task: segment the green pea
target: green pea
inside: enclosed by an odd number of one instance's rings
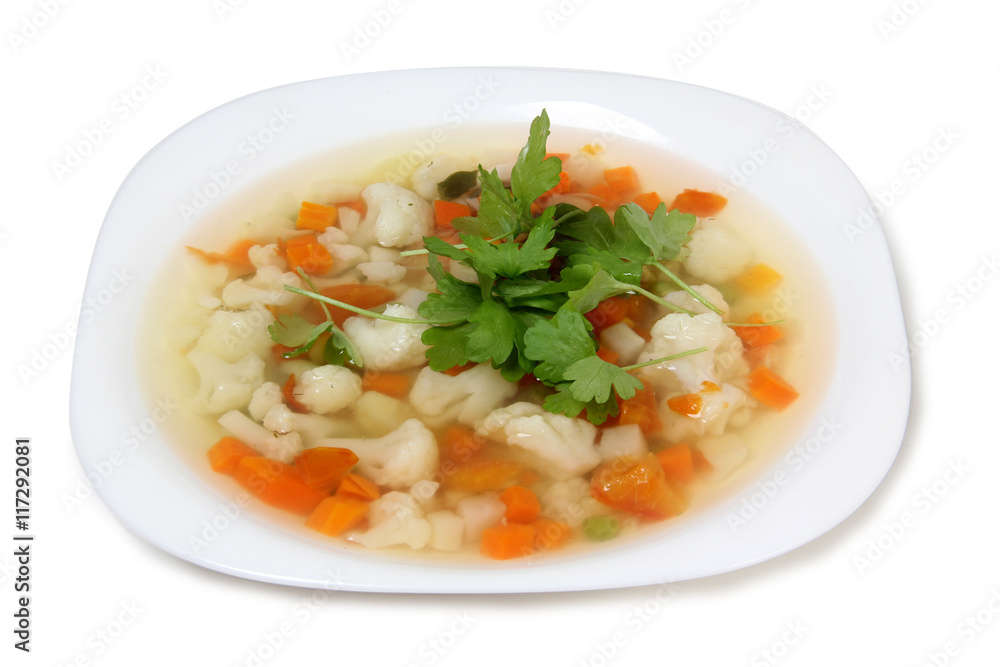
[[[615,517],[604,515],[592,516],[584,520],[582,526],[585,536],[591,541],[605,541],[613,538],[617,536],[620,530],[620,526],[619,522]]]

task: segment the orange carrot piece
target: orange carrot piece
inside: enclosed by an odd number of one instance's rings
[[[584,314],[597,333],[598,332],[620,322],[628,315],[630,303],[629,298],[618,296],[614,296],[606,299],[602,301],[593,309]]]
[[[320,446],[311,448],[305,450],[295,458],[295,466],[304,482],[310,486],[324,492],[329,493],[339,486],[344,477],[359,460],[356,454],[349,449],[344,448]]]
[[[608,363],[613,364],[617,364],[620,354],[601,345],[597,350],[596,355],[597,356]]]
[[[694,472],[698,473],[711,471],[713,468],[712,464],[711,464],[700,450],[694,449],[692,452],[692,465]]]
[[[559,182],[552,188],[539,197],[539,200],[549,195],[567,193],[574,189],[575,187],[570,177],[569,173],[564,170],[559,173]]]
[[[755,294],[762,294],[768,291],[782,281],[782,275],[766,264],[758,263],[736,278],[735,279],[736,284],[745,291]]]
[[[690,189],[685,189],[682,193],[678,194],[668,208],[668,210],[678,210],[682,213],[691,213],[699,217],[706,217],[714,215],[720,211],[728,201],[726,197],[714,193]]]
[[[442,458],[458,463],[466,462],[479,453],[485,444],[485,440],[470,428],[460,425],[456,425],[449,428],[442,437],[440,448]]]
[[[294,372],[287,379],[285,383],[282,387],[282,393],[286,403],[293,412],[302,413],[306,413],[310,410],[298,400],[294,394],[294,390],[296,383]]]
[[[463,217],[471,215],[472,211],[468,205],[459,202],[440,200],[435,200],[433,204],[434,208],[436,226],[439,228],[448,228],[452,227],[453,220],[458,217]]]
[[[698,393],[690,393],[671,397],[667,399],[667,404],[671,411],[689,417],[696,417],[700,415],[703,405],[703,397]]]
[[[558,157],[563,163],[570,159],[570,153],[557,153],[545,152],[545,159],[548,159],[550,157]]]
[[[631,166],[624,166],[615,168],[605,169],[604,176],[605,181],[611,189],[618,195],[623,198],[636,192],[639,190],[639,181],[635,169]]]
[[[690,482],[694,473],[694,465],[691,447],[686,444],[677,444],[658,451],[656,455],[669,481],[680,484],[686,484]]]
[[[592,195],[598,199],[598,204],[606,208],[611,209],[616,208],[620,200],[618,194],[606,183],[602,181],[592,186],[586,190],[586,194]]]
[[[546,517],[541,517],[530,523],[535,530],[534,548],[538,551],[548,551],[562,548],[571,542],[573,538],[573,529],[568,525]]]
[[[499,560],[506,560],[529,555],[534,552],[535,529],[532,525],[517,524],[496,525],[487,529],[482,533],[481,552],[484,556]]]
[[[369,284],[342,284],[323,288],[319,290],[322,295],[360,308],[370,309],[388,302],[396,298],[396,292],[384,286]],[[333,305],[327,304],[332,320],[340,328],[348,317],[357,316],[354,312]],[[308,308],[307,319],[314,319],[318,322],[326,319],[319,302],[311,299]]]
[[[227,436],[222,438],[208,450],[208,457],[211,469],[215,472],[226,474],[232,474],[242,459],[248,456],[260,456],[253,448],[234,437]]]
[[[492,459],[474,459],[447,470],[442,468],[444,483],[447,488],[476,493],[500,490],[507,486],[515,479],[522,469],[521,464],[515,462]]]
[[[355,201],[339,203],[337,207],[344,207],[349,208],[357,212],[363,218],[366,216],[367,206],[363,200],[357,200]]]
[[[500,495],[500,499],[506,506],[505,517],[508,523],[518,523],[529,524],[539,517],[541,510],[540,502],[534,493],[526,487],[514,485],[506,488]]]
[[[233,268],[244,271],[252,271],[254,268],[249,258],[249,250],[258,243],[249,239],[243,239],[235,242],[223,253],[223,257]]]
[[[467,370],[469,370],[478,364],[475,362],[468,362],[467,364],[459,366],[455,366],[444,371],[443,372],[447,375],[454,377],[459,375]]]
[[[336,225],[338,221],[338,209],[334,206],[328,206],[307,201],[303,201],[300,208],[296,222],[296,228],[322,232],[328,227]]]
[[[799,393],[781,377],[775,374],[765,366],[757,366],[748,377],[748,387],[751,394],[755,399],[777,411],[782,411],[798,398]]]
[[[636,195],[633,199],[633,202],[640,206],[645,212],[651,215],[655,210],[663,201],[659,195],[655,192],[649,192]]]
[[[295,272],[299,267],[308,274],[317,275],[325,274],[333,268],[334,262],[328,250],[316,240],[315,233],[303,236],[291,238],[286,243],[285,253],[289,271]]]
[[[537,472],[529,468],[525,468],[519,473],[516,479],[518,485],[526,487],[530,487],[538,483],[541,479],[541,475]]]
[[[332,496],[324,499],[309,516],[305,522],[306,526],[330,536],[336,537],[358,524],[367,513],[369,509],[369,503],[354,498]]]
[[[380,491],[377,485],[368,478],[356,473],[348,473],[341,482],[336,492],[335,496],[349,497],[368,502],[376,500],[381,496]]]
[[[238,482],[263,502],[274,507],[297,514],[304,515],[310,514],[328,494],[322,492],[308,485],[303,481],[294,467],[268,458],[257,456],[248,456],[240,459],[233,476]]]
[[[607,506],[624,511],[642,518],[661,520],[682,513],[688,505],[685,497],[670,483],[657,457],[651,453],[639,457],[624,456],[603,463],[594,470],[591,479],[591,496]]]
[[[655,394],[652,387],[645,387],[639,391],[630,399],[624,401],[619,398],[619,414],[618,421],[619,425],[638,424],[642,432],[647,435],[661,430],[663,425],[658,412]]]
[[[742,341],[746,348],[751,348],[769,345],[776,342],[784,337],[782,329],[776,325],[764,325],[760,326],[749,326],[745,327],[735,326],[731,327],[732,329]],[[761,324],[765,321],[760,313],[755,313],[745,319],[747,323],[756,324]]]
[[[411,377],[405,374],[399,373],[378,372],[374,371],[368,371],[364,373],[362,380],[363,384],[362,387],[364,391],[375,391],[396,398],[404,398],[409,393],[411,381]]]

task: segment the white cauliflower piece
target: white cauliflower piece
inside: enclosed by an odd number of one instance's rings
[[[626,424],[602,429],[601,438],[596,450],[602,461],[609,461],[624,456],[640,457],[648,451],[647,442],[638,424]]]
[[[168,303],[163,310],[176,316],[168,333],[171,346],[178,350],[188,349],[195,344],[204,329],[209,318],[221,304],[221,291],[229,276],[229,269],[223,264],[208,264],[190,253],[185,252],[181,259],[177,279],[180,284],[166,296]]]
[[[258,421],[262,421],[267,413],[274,407],[283,403],[283,394],[280,386],[274,382],[265,382],[258,387],[253,393],[248,407],[248,411],[251,417]]]
[[[432,537],[431,525],[425,517],[423,511],[416,500],[409,494],[393,490],[372,502],[368,514],[370,526],[365,532],[351,534],[348,538],[369,548],[381,548],[400,545],[406,545],[413,549],[420,549],[426,546]]]
[[[466,161],[462,161],[452,155],[438,155],[417,166],[410,177],[413,190],[422,198],[429,201],[441,198],[438,192],[437,184],[444,180],[453,173],[459,171],[469,171],[476,166]]]
[[[380,437],[398,428],[403,422],[413,417],[413,409],[406,403],[398,399],[376,391],[365,391],[356,401],[354,407],[355,417],[364,435],[371,437]]]
[[[419,340],[422,334],[430,325],[401,323],[363,317],[351,317],[345,321],[343,329],[355,346],[362,357],[366,368],[377,371],[397,371],[423,365],[426,361],[424,354],[430,348]],[[389,304],[384,311],[385,315],[404,318],[418,318],[417,311],[402,304]]]
[[[746,243],[724,225],[714,220],[701,220],[698,226],[691,234],[691,239],[687,244],[690,254],[684,262],[684,267],[691,275],[711,283],[723,283],[735,278],[743,273],[752,260],[752,251]]]
[[[399,282],[403,280],[406,274],[406,268],[393,261],[381,260],[383,261],[376,261],[362,262],[357,265],[358,269],[365,277],[370,282],[375,283],[390,284]]]
[[[647,342],[625,322],[619,322],[601,331],[600,336],[600,341],[602,345],[619,355],[618,364],[623,365],[633,364]]]
[[[505,440],[508,445],[519,447],[536,456],[544,466],[549,475],[557,479],[564,479],[583,474],[601,463],[594,444],[597,433],[596,427],[587,421],[548,412],[533,403],[519,402],[506,407],[492,411],[477,428],[477,433],[482,436]]]
[[[506,513],[506,506],[496,494],[489,493],[466,497],[458,501],[455,512],[463,520],[464,534],[465,540],[470,543],[475,543],[479,541],[484,530],[499,523]]]
[[[367,212],[362,226],[372,225],[375,239],[382,247],[405,247],[416,243],[433,231],[434,225],[433,209],[429,203],[414,192],[390,183],[376,183],[368,186],[362,191],[361,195],[367,206]]]
[[[282,255],[278,246],[275,242],[270,244],[255,245],[250,248],[248,252],[248,257],[251,264],[257,269],[267,266],[272,266],[277,268],[284,272],[287,267],[287,263]]]
[[[706,346],[706,351],[643,369],[643,374],[672,392],[696,392],[701,390],[704,381],[720,384],[724,381],[747,375],[749,368],[742,354],[742,342],[716,313],[708,313],[692,316],[680,313],[671,313],[656,321],[651,330],[651,339],[639,356],[638,363]]]
[[[431,537],[427,546],[440,551],[458,551],[462,545],[464,530],[464,520],[453,512],[446,510],[441,510],[425,515],[431,527]]]
[[[339,411],[356,401],[362,395],[362,380],[358,375],[346,368],[334,365],[323,365],[301,374],[297,379],[293,394],[305,407],[317,414],[325,414]]]
[[[250,400],[254,391],[264,380],[265,363],[256,355],[248,354],[234,362],[229,362],[198,345],[187,354],[187,358],[197,371],[199,378],[199,388],[192,400],[199,411],[210,414],[217,414],[246,406]]]
[[[227,308],[244,309],[255,305],[286,306],[297,308],[308,298],[288,291],[283,287],[287,284],[302,289],[303,284],[299,276],[291,272],[284,272],[278,265],[261,266],[249,280],[237,279],[228,284],[222,292],[222,301]]]
[[[317,241],[325,246],[331,244],[340,244],[347,243],[349,239],[348,234],[338,227],[330,226],[317,236]]]
[[[666,293],[661,297],[666,301],[697,314],[714,312],[683,289]],[[722,295],[715,287],[707,284],[691,286],[695,291],[720,310],[723,318],[729,318],[729,307]],[[662,311],[667,311],[666,307],[661,307]]]
[[[582,478],[575,477],[561,481],[556,481],[543,491],[539,499],[542,507],[542,514],[573,527],[579,527],[587,517],[606,513],[606,508],[590,495],[590,484]]]
[[[438,447],[433,433],[419,420],[409,419],[394,431],[380,438],[335,438],[320,440],[319,445],[351,449],[359,458],[358,471],[380,485],[398,489],[411,487],[419,481],[433,478],[437,470],[439,461]]]
[[[323,245],[334,259],[335,272],[340,272],[353,267],[368,260],[368,253],[363,249],[349,242],[348,235],[343,229],[331,226],[317,236],[318,242]]]
[[[358,230],[362,220],[360,212],[352,208],[346,206],[338,207],[338,223],[340,228],[349,236],[354,236]]]
[[[301,437],[296,431],[283,434],[277,434],[258,424],[238,410],[231,410],[219,417],[218,422],[235,437],[253,448],[262,456],[288,464],[292,463],[295,458],[303,449]]]
[[[747,404],[748,398],[744,391],[732,384],[724,383],[708,390],[704,389],[698,393],[702,400],[700,411],[695,415],[678,414],[669,409],[666,398],[661,404],[660,412],[664,417],[664,435],[669,439],[675,441],[687,440],[693,437],[707,434],[716,435],[723,433],[727,425],[736,413]]]
[[[456,420],[470,426],[482,419],[516,393],[517,385],[504,379],[499,370],[495,369],[488,363],[482,363],[453,377],[426,367],[420,371],[410,393],[410,401],[417,413],[429,424],[439,425]]]
[[[230,363],[236,362],[249,354],[265,356],[273,343],[267,327],[274,321],[273,315],[261,305],[256,304],[246,310],[217,310],[209,318],[206,327],[196,346],[213,354],[224,361]]]

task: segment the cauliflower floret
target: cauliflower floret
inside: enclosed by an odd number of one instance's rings
[[[348,538],[370,548],[381,548],[405,544],[412,549],[422,549],[431,539],[431,525],[424,516],[423,511],[416,500],[409,494],[397,491],[393,491],[372,502],[368,514],[370,528],[365,532],[351,534]]]
[[[431,527],[431,535],[428,546],[433,549],[444,551],[456,551],[461,549],[464,531],[464,520],[453,512],[446,510],[440,510],[425,515]]]
[[[718,384],[724,381],[743,376],[749,371],[747,363],[742,356],[742,342],[716,313],[706,313],[695,316],[678,313],[672,313],[658,320],[651,329],[651,339],[639,356],[638,363],[706,346],[707,351],[663,363],[644,369],[643,374],[672,391],[687,392],[701,391],[703,381]]]
[[[252,396],[248,407],[248,411],[251,417],[258,421],[262,421],[267,413],[274,407],[283,403],[283,396],[281,388],[276,382],[265,382],[256,389]]]
[[[479,495],[466,497],[458,501],[456,507],[456,514],[463,520],[464,539],[471,544],[479,541],[484,530],[500,522],[506,511],[506,506],[495,493],[486,493]]]
[[[193,399],[196,408],[205,413],[218,414],[229,410],[246,406],[250,400],[254,391],[264,380],[265,363],[257,355],[249,354],[231,363],[198,345],[187,354],[187,358],[194,367],[199,376],[199,388]]]
[[[578,528],[587,517],[606,513],[606,508],[590,495],[590,484],[582,478],[575,477],[566,480],[553,482],[541,495],[540,500],[543,515]]]
[[[433,209],[429,203],[412,191],[390,183],[376,183],[366,187],[361,194],[368,210],[362,226],[373,225],[374,236],[379,245],[386,247],[405,247],[416,243],[433,231],[434,225]]]
[[[316,238],[328,251],[334,259],[337,272],[341,272],[364,262],[368,261],[368,255],[365,250],[349,242],[347,233],[342,229],[335,227],[329,227]]]
[[[733,279],[742,274],[752,260],[752,252],[749,246],[733,232],[716,220],[701,220],[699,225],[691,234],[691,239],[687,244],[690,254],[684,262],[684,267],[691,275],[711,283],[722,283]]]
[[[229,274],[228,268],[222,264],[209,264],[186,252],[182,258],[177,278],[182,285],[167,297],[171,302],[163,308],[165,312],[176,314],[175,325],[168,331],[170,343],[174,349],[183,350],[192,347],[203,332],[209,318],[221,304],[219,296]]]
[[[370,437],[380,437],[398,428],[403,422],[413,417],[413,409],[403,401],[376,391],[365,391],[357,400],[354,405],[355,417],[364,435]]]
[[[455,420],[470,426],[485,417],[517,392],[517,384],[506,381],[498,370],[492,368],[489,363],[482,363],[455,376],[433,371],[427,366],[420,371],[410,393],[410,401],[419,415],[430,425],[439,425]]]
[[[368,282],[388,284],[396,283],[402,281],[406,274],[406,268],[393,261],[381,260],[383,261],[375,261],[363,262],[358,264],[358,270],[364,275]]]
[[[251,247],[248,252],[248,257],[251,264],[257,269],[267,266],[273,266],[284,272],[287,267],[287,263],[276,243],[262,245],[256,245]]]
[[[452,155],[438,155],[416,167],[410,177],[413,190],[424,199],[430,201],[441,198],[438,192],[437,184],[444,180],[453,173],[460,171],[469,171],[476,166],[466,161],[461,161]]]
[[[409,419],[394,431],[380,438],[365,439],[351,438],[326,439],[318,442],[324,446],[340,447],[350,449],[359,457],[358,470],[377,484],[397,489],[410,488],[419,481],[432,478],[437,470],[439,459],[437,443],[432,432],[419,420]]]
[[[267,327],[275,320],[266,308],[258,304],[246,310],[228,310],[222,309],[215,311],[209,319],[205,329],[198,341],[197,346],[213,354],[228,363],[233,363],[249,354],[265,355],[273,343]]]
[[[323,414],[339,411],[357,400],[362,395],[362,381],[359,376],[346,368],[334,365],[324,365],[305,372],[298,379],[293,393],[302,404],[314,413]]]
[[[594,444],[597,433],[597,428],[587,421],[548,412],[533,403],[519,402],[490,413],[477,428],[477,433],[482,436],[504,439],[509,445],[519,447],[535,455],[544,466],[549,475],[557,479],[564,479],[583,474],[601,463]]]
[[[426,364],[424,354],[430,347],[420,342],[420,337],[430,325],[401,323],[363,317],[350,317],[344,323],[344,331],[353,343],[362,357],[366,368],[377,371],[397,371]],[[417,311],[402,304],[389,304],[384,311],[385,315],[404,318],[418,318]]]
[[[640,457],[648,451],[647,442],[640,428],[636,423],[603,428],[601,438],[597,448],[598,454],[602,461],[609,461],[624,456]]]
[[[666,301],[697,314],[714,312],[687,292],[682,290],[667,292],[661,297]],[[707,284],[690,286],[697,292],[721,311],[723,319],[729,317],[729,307],[722,295],[715,287]],[[666,307],[661,307],[662,311],[667,311]]]
[[[242,309],[257,305],[300,307],[306,298],[288,291],[283,287],[287,284],[301,289],[303,285],[299,276],[291,272],[284,272],[278,265],[267,265],[259,268],[249,280],[237,279],[228,284],[223,290],[222,300],[226,307]]]
[[[675,441],[688,440],[693,437],[706,434],[715,435],[723,433],[727,425],[735,414],[748,403],[748,399],[743,390],[732,384],[724,383],[720,385],[711,385],[711,389],[704,389],[698,394],[701,398],[701,410],[695,415],[683,415],[672,411],[666,402],[669,398],[664,400],[660,407],[661,414],[664,415],[664,435],[669,439]]]
[[[282,434],[277,434],[258,424],[238,410],[231,410],[219,417],[218,422],[235,437],[253,448],[262,456],[288,464],[292,463],[295,458],[304,449],[299,433],[293,432]]]

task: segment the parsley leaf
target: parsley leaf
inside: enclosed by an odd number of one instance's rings
[[[476,186],[478,177],[478,170],[472,170],[470,171],[456,171],[437,184],[437,191],[441,199],[448,200],[453,200],[462,195]]]
[[[458,231],[476,235],[488,239],[506,238],[517,234],[521,228],[521,210],[515,202],[513,195],[505,188],[496,170],[488,172],[480,166],[479,171],[482,190],[479,210],[477,217],[462,217],[454,219],[452,224]]]
[[[327,321],[320,324],[314,325],[297,313],[292,315],[284,314],[278,315],[275,322],[268,326],[268,332],[275,343],[296,348],[282,355],[286,358],[292,358],[308,352],[322,335],[329,332],[330,336],[327,347],[331,346],[344,352],[357,367],[363,367],[363,360],[351,341],[346,336],[332,321]]]
[[[468,320],[475,325],[468,333],[466,345],[467,355],[471,361],[482,362],[492,360],[497,366],[509,357],[514,346],[516,324],[509,310],[501,304],[491,299],[482,302]]]
[[[651,216],[635,203],[628,203],[618,208],[615,215],[615,228],[630,228],[634,234],[648,249],[652,257],[644,260],[647,264],[658,260],[668,261],[678,257],[684,244],[690,240],[690,233],[696,223],[697,218],[692,214],[681,213],[678,209],[667,212],[665,204],[661,202]]]
[[[554,223],[551,218],[532,228],[523,244],[519,244],[512,242],[493,244],[481,237],[464,234],[460,235],[462,242],[469,248],[472,265],[477,272],[492,279],[498,276],[513,278],[525,273],[548,268],[557,251],[555,248],[546,247],[555,235],[553,227]]]
[[[425,355],[432,370],[442,372],[457,366],[463,366],[470,361],[467,349],[467,340],[470,332],[477,324],[467,322],[457,325],[432,327],[424,331],[420,340],[425,344],[431,346]]]
[[[596,270],[588,283],[584,287],[568,292],[569,304],[582,313],[586,313],[596,308],[599,303],[610,297],[629,292],[635,289],[635,286],[615,279],[610,273],[597,265],[593,265]]]
[[[562,168],[560,159],[556,157],[545,158],[547,137],[550,133],[550,122],[547,113],[544,109],[531,123],[528,141],[522,149],[512,170],[511,181],[512,192],[523,214],[530,220],[530,206],[536,199],[559,183],[559,175]]]
[[[297,314],[279,314],[273,323],[268,326],[268,331],[274,343],[294,348],[299,347],[309,340],[314,325],[303,317]]]
[[[524,336],[526,357],[540,363],[534,369],[535,376],[541,381],[554,384],[564,380],[564,371],[577,361],[594,355],[596,351],[596,344],[589,334],[587,321],[578,311],[568,308],[561,308],[551,320],[541,319],[527,329]]]
[[[618,396],[625,400],[632,398],[637,390],[643,387],[641,382],[617,365],[608,362],[594,355],[573,363],[563,374],[564,378],[572,382],[570,389],[573,397],[578,400],[587,402],[594,401],[601,403],[608,401],[612,396],[612,387]]]

